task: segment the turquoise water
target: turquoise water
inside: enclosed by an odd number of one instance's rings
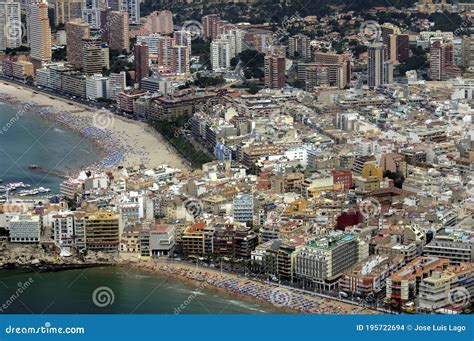
[[[95,162],[99,160],[99,151],[93,144],[74,133],[53,122],[46,121],[34,113],[26,112],[15,121],[18,110],[12,106],[0,103],[0,177],[4,183],[13,182],[24,182],[36,187],[42,186],[51,188],[54,194],[58,192],[61,178],[34,172],[27,168],[33,163],[46,169],[67,172]]]
[[[155,314],[175,314],[180,306],[180,314],[245,314],[278,313],[272,306],[261,306],[252,302],[239,299],[221,292],[212,291],[212,287],[201,287],[172,278],[142,271],[116,267],[99,268],[79,269],[37,273],[33,271],[19,270],[0,270],[0,309],[3,305],[3,313],[17,313],[21,314],[38,313],[61,313],[72,314],[79,313],[142,314],[146,313]],[[105,293],[99,304],[111,303],[99,308],[94,302],[93,298],[95,291],[112,293],[113,299]],[[24,290],[14,299],[10,299],[21,286]],[[23,285],[30,280],[29,285]],[[9,303],[5,308],[4,303]],[[109,289],[97,289],[105,287]]]

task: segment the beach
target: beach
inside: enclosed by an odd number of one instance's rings
[[[159,133],[155,131],[145,123],[131,120],[115,115],[104,109],[100,110],[60,98],[34,91],[16,84],[6,84],[5,81],[0,81],[0,100],[18,107],[18,119],[21,119],[21,113],[26,111],[38,114],[46,120],[50,120],[76,132],[83,138],[89,140],[99,147],[102,152],[101,161],[94,166],[101,169],[120,165],[127,167],[143,164],[146,168],[153,168],[165,164],[172,167],[184,170],[190,169],[188,164]]]
[[[166,275],[178,279],[192,283],[199,288],[205,286],[211,287],[215,290],[233,294],[243,299],[252,300],[261,304],[270,304],[280,309],[282,313],[336,314],[380,314],[377,311],[339,301],[335,299],[330,299],[314,295],[285,287],[281,287],[274,284],[257,281],[241,276],[229,273],[223,273],[211,268],[200,268],[187,264],[176,262],[159,261],[145,263],[141,262],[123,264],[162,275]]]

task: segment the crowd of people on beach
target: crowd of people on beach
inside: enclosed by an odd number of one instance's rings
[[[121,164],[131,155],[138,156],[140,164],[148,164],[151,159],[148,152],[142,148],[137,148],[131,142],[133,137],[126,132],[122,138],[118,138],[111,130],[111,125],[114,124],[113,114],[107,112],[107,117],[97,118],[107,122],[94,122],[94,115],[98,114],[91,112],[89,116],[80,116],[73,111],[82,112],[83,108],[65,112],[51,106],[44,106],[32,103],[25,103],[14,98],[4,95],[1,99],[9,103],[18,107],[27,106],[27,110],[39,115],[44,119],[49,120],[58,124],[77,133],[86,140],[92,142],[100,151],[100,155],[101,159],[96,163],[88,166],[91,168],[100,169],[109,168]]]
[[[302,293],[296,290],[290,288],[278,286],[274,284],[254,281],[242,276],[198,269],[192,269],[187,266],[176,264],[163,264],[157,263],[152,265],[148,265],[149,270],[170,274],[179,277],[206,283],[212,286],[220,288],[233,293],[252,297],[256,299],[270,303],[280,308],[285,308],[297,312],[319,314],[359,314],[364,308],[321,297],[307,293]]]

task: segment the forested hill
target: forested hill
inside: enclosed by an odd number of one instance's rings
[[[220,0],[210,0],[194,1],[192,4],[182,0],[145,0],[141,5],[141,15],[145,16],[153,11],[166,9],[170,10],[177,15],[179,20],[198,20],[204,15],[214,13],[219,14],[222,18],[233,22],[244,21],[255,23],[270,21],[277,22],[287,16],[294,15],[297,11],[301,16],[316,15],[320,16],[336,12],[354,11],[358,12],[365,11],[371,8],[381,6],[387,7],[392,6],[399,8],[412,6],[416,1],[414,0],[279,0],[257,0],[253,5],[245,4],[244,2],[235,4]]]

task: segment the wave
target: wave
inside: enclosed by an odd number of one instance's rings
[[[176,291],[192,295],[201,296],[205,296],[206,294],[202,292],[198,291],[185,289],[181,288],[178,288],[170,286],[169,289],[172,289]]]

